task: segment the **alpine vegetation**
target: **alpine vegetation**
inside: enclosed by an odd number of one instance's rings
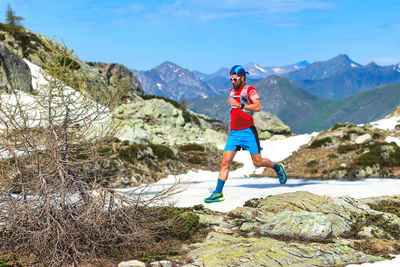
[[[91,262],[101,259],[116,260],[128,255],[135,256],[145,252],[154,252],[169,238],[180,238],[183,233],[176,234],[172,231],[162,236],[156,234],[172,224],[180,229],[179,225],[186,222],[177,210],[153,207],[176,190],[176,184],[162,190],[150,198],[142,198],[142,193],[137,191],[132,195],[125,195],[107,187],[104,181],[118,175],[118,170],[104,167],[110,165],[109,150],[115,140],[115,130],[118,125],[111,115],[116,104],[127,91],[127,83],[120,80],[115,87],[109,89],[107,94],[89,91],[85,82],[85,74],[79,70],[72,58],[72,52],[67,49],[65,45],[59,45],[53,40],[45,50],[38,53],[44,67],[36,79],[38,84],[31,94],[21,92],[17,84],[0,97],[0,145],[1,149],[0,166],[0,246],[3,251],[23,255],[47,266]]]

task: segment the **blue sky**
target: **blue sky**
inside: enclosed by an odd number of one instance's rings
[[[51,37],[63,38],[69,49],[73,49],[80,58],[87,61],[99,61],[109,63],[121,63],[132,69],[148,70],[168,60],[188,69],[211,73],[223,66],[227,67],[237,64],[257,63],[269,66],[283,66],[305,60],[312,62],[326,60],[341,54],[346,54],[357,63],[364,64],[374,61],[380,65],[388,65],[400,62],[400,0],[216,0],[169,0],[165,1],[147,0],[140,1],[130,0],[13,0],[1,2],[0,10],[1,22],[5,22],[5,13],[9,2],[16,15],[24,17],[23,26],[33,31]]]

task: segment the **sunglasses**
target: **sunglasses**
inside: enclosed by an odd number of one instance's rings
[[[239,77],[237,78],[230,78],[229,77],[230,81],[235,81],[235,82],[239,80],[241,78]]]

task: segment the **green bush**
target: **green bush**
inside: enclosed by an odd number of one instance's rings
[[[127,147],[120,149],[118,153],[120,158],[126,161],[131,163],[135,163],[137,159],[138,153],[146,148],[146,146],[142,144],[134,144]]]
[[[362,166],[372,166],[377,163],[381,165],[382,166],[400,166],[400,148],[394,143],[379,142],[366,146],[369,150],[368,152],[361,155],[357,158],[356,158],[354,162]],[[394,148],[394,152],[390,153],[388,158],[384,158],[383,155],[382,147],[389,145],[393,147]]]
[[[161,145],[155,144],[151,144],[148,146],[150,146],[152,150],[154,155],[156,156],[158,160],[164,160],[170,158],[174,158],[174,154],[172,150],[169,147]]]
[[[188,159],[189,162],[193,164],[201,164],[205,161],[199,156],[190,156]]]
[[[126,147],[124,147],[120,149],[118,153],[121,159],[122,159],[131,163],[135,163],[137,161],[139,153],[142,151],[144,151],[149,147],[151,148],[155,157],[159,160],[164,160],[170,158],[174,158],[174,154],[173,152],[169,147],[161,145],[155,144],[133,144]]]
[[[361,155],[353,161],[357,164],[365,167],[368,166],[372,166],[376,164],[383,166],[385,161],[384,160],[380,152],[380,148],[376,148],[374,149]]]
[[[338,150],[337,148],[338,152],[338,153],[343,154],[344,154],[350,151],[358,149],[358,146],[357,145],[349,144],[347,145],[339,145]]]
[[[310,167],[318,165],[318,161],[314,159],[312,160],[311,160],[307,163],[307,167]]]
[[[333,141],[331,137],[327,137],[319,139],[313,141],[310,145],[309,147],[312,148],[316,148],[325,146],[329,144],[333,143]]]
[[[338,123],[331,127],[333,128],[329,129],[332,131],[337,129],[340,128],[347,127],[345,128],[350,128],[355,126],[354,124],[347,122],[345,123]]]
[[[0,255],[0,267],[13,266],[23,266],[23,265],[20,260],[19,260],[17,256],[13,255],[14,256]]]
[[[338,129],[339,128],[346,127],[346,124],[338,123],[336,124],[333,126],[332,126],[330,130],[332,131]]]
[[[395,215],[400,217],[400,206],[398,201],[390,200],[383,200],[376,204],[372,203],[367,204],[371,207],[369,208],[371,208],[375,210],[380,211],[387,213],[391,213]]]
[[[66,66],[72,70],[79,70],[81,67],[79,63],[75,60],[70,57],[59,57],[59,59],[58,59],[60,63],[61,64]]]
[[[151,213],[156,213],[159,215],[152,218],[152,221],[157,222],[156,227],[152,229],[160,234],[157,236],[161,239],[166,238],[175,238],[181,240],[185,240],[189,239],[193,236],[198,233],[198,231],[205,227],[205,225],[199,222],[199,217],[190,210],[190,208],[164,207],[155,207],[149,209],[152,209]]]
[[[205,147],[203,145],[194,143],[190,143],[190,144],[181,145],[179,148],[181,149],[179,150],[186,151],[201,151],[201,152],[205,151]]]

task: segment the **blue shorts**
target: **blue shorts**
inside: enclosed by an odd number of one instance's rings
[[[253,125],[249,128],[238,130],[231,130],[227,142],[225,146],[224,151],[238,151],[242,149],[248,150],[251,154],[257,154],[261,152],[261,149],[259,140],[256,128]]]

